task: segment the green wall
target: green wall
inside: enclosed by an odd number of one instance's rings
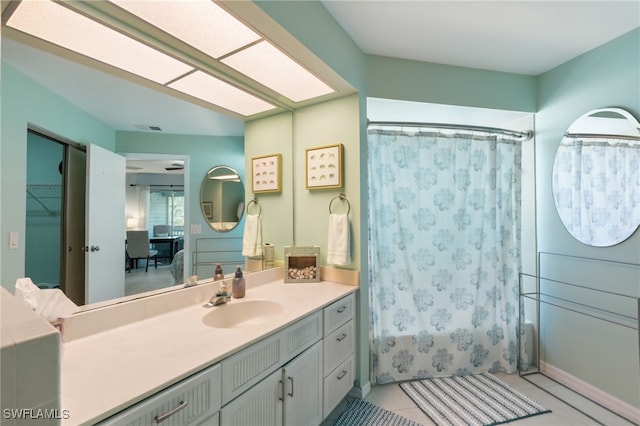
[[[282,178],[281,191],[253,194],[250,181],[248,182],[245,197],[247,203],[254,199],[258,199],[259,207],[251,205],[251,213],[255,214],[260,210],[262,230],[262,242],[274,244],[274,256],[277,264],[284,261],[284,247],[294,243],[293,225],[294,221],[293,187],[294,183],[293,178],[294,163],[293,158],[294,147],[293,136],[293,113],[286,112],[273,116],[247,122],[245,129],[245,170],[252,170],[252,158],[275,154],[281,154],[281,174]]]
[[[593,109],[607,107],[623,107],[638,119],[640,115],[640,28],[591,51],[539,76],[539,105],[536,120],[537,169],[538,243],[540,252],[622,262],[614,265],[591,261],[585,262],[564,256],[544,256],[541,266],[541,276],[574,282],[578,280],[601,290],[622,292],[640,297],[640,268],[628,266],[624,263],[640,264],[640,232],[636,232],[624,242],[610,247],[591,247],[575,240],[565,229],[555,209],[551,188],[552,168],[556,150],[565,131],[576,118]],[[640,407],[640,373],[637,331],[623,328],[545,306],[542,312],[541,347],[544,358],[553,365],[595,386],[636,407]],[[583,291],[566,295],[573,300],[586,296]],[[586,276],[577,276],[586,267],[589,272]],[[607,301],[600,295],[599,306]]]
[[[404,60],[375,56],[367,56],[366,91],[367,97],[385,98],[453,105],[530,112],[536,112],[536,92],[537,86],[535,77],[515,74]]]
[[[13,292],[16,279],[25,276],[25,260],[26,198],[27,130],[28,126],[36,126],[63,138],[80,143],[92,143],[113,151],[115,147],[115,133],[113,129],[3,62],[1,71],[2,79],[0,146],[0,182],[1,212],[0,234],[6,239],[10,232],[19,232],[19,249],[9,250],[7,244],[0,244],[0,278],[2,286]]]

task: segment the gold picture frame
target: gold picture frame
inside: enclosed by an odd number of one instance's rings
[[[203,201],[201,204],[203,213],[208,220],[212,220],[213,218],[213,202],[207,201]]]
[[[306,149],[306,190],[342,188],[343,184],[343,144],[336,144],[310,148]]]
[[[281,192],[282,188],[282,154],[269,154],[271,155],[252,157],[251,168],[252,193],[260,193]]]

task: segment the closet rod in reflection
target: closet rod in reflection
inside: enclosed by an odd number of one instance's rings
[[[488,133],[495,133],[515,137],[523,141],[531,139],[533,134],[531,131],[518,131],[500,128],[489,127],[483,126],[465,125],[441,123],[417,122],[384,121],[368,121],[368,126],[377,126],[414,127],[418,127],[438,129],[450,129],[457,130],[478,131]]]

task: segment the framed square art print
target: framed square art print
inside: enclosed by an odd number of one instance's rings
[[[273,154],[264,156],[254,157],[253,156],[251,165],[252,191],[254,193],[281,192],[282,180],[282,154]]]
[[[319,189],[341,188],[343,185],[343,144],[330,145],[311,148],[306,150],[306,188],[310,190]]]

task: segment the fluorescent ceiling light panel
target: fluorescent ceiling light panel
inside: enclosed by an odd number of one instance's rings
[[[248,116],[276,108],[275,106],[236,87],[201,71],[197,71],[167,85],[169,87],[212,104],[217,105],[245,116]]]
[[[224,63],[295,102],[298,102],[334,92],[334,90],[267,41],[263,41],[231,55],[221,60]]]
[[[58,4],[48,1],[22,1],[7,22],[7,26],[81,54],[161,84],[164,84],[192,70],[192,67],[86,17]]]
[[[253,42],[260,40],[260,36],[211,0],[165,1],[149,0],[145,1],[123,0],[110,0],[111,2],[214,58],[220,57]]]
[[[210,176],[209,179],[216,180],[231,181],[238,182],[240,181],[237,175],[233,174],[231,175],[226,175],[214,176]]]

